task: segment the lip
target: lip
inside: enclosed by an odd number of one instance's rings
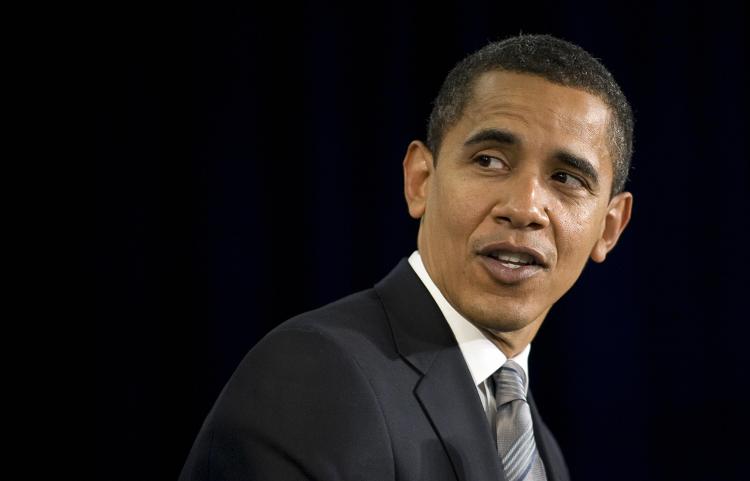
[[[528,279],[543,271],[542,265],[532,265],[515,268],[508,267],[498,260],[486,255],[479,255],[478,258],[493,279],[504,284],[517,284],[524,280]]]
[[[508,241],[504,242],[500,242],[489,244],[479,249],[478,254],[483,257],[488,257],[490,253],[497,250],[501,250],[516,253],[523,253],[532,256],[536,264],[537,265],[528,267],[537,267],[546,268],[548,265],[546,257],[539,251],[530,247],[516,245]]]
[[[479,260],[492,278],[497,281],[504,284],[517,284],[538,274],[547,268],[547,261],[545,256],[540,252],[532,248],[524,246],[520,246],[507,242],[500,242],[487,245],[482,248],[477,252]],[[534,258],[535,264],[531,265],[514,268],[508,267],[501,261],[489,256],[489,253],[497,250],[501,250],[514,253],[526,253]]]

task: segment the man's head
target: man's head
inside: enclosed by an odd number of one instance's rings
[[[601,99],[612,110],[612,118],[609,125],[610,147],[615,172],[611,195],[623,191],[627,179],[632,154],[633,134],[633,117],[630,105],[609,71],[586,51],[574,44],[546,35],[522,35],[490,44],[459,62],[447,76],[436,99],[429,119],[426,142],[437,162],[443,136],[458,120],[471,97],[474,84],[482,73],[499,70],[536,75],[556,84],[581,89]]]
[[[428,272],[449,302],[471,322],[493,335],[507,354],[513,354],[532,339],[551,306],[573,285],[589,258],[601,263],[617,241],[629,220],[633,196],[622,190],[629,160],[632,123],[625,99],[604,68],[580,48],[549,37],[520,37],[486,47],[463,61],[449,75],[435,104],[430,123],[429,147],[418,141],[411,142],[404,161],[405,191],[411,216],[421,219],[418,246]],[[496,54],[504,63],[493,63],[490,58]],[[552,74],[539,73],[544,64]]]

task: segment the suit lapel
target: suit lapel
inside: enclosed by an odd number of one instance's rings
[[[446,351],[438,355],[431,367],[417,387],[416,395],[439,435],[450,458],[458,478],[465,481],[502,479],[502,472],[489,424],[460,351],[456,345],[455,352]]]
[[[467,366],[451,330],[433,299],[405,258],[388,276],[375,286],[383,302],[391,327],[397,349],[403,358],[423,375],[415,390],[415,394],[435,429],[450,459],[458,479],[465,481],[496,481],[503,478],[491,431]]]
[[[567,470],[564,466],[564,461],[558,456],[558,452],[553,445],[554,441],[551,439],[551,435],[544,424],[535,405],[531,392],[528,392],[528,400],[532,418],[535,441],[537,449],[546,469],[547,481],[569,481],[566,474]]]

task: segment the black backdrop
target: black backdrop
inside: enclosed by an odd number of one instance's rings
[[[97,250],[99,317],[97,332],[98,479],[175,479],[205,415],[240,359],[267,331],[290,316],[372,285],[415,248],[417,223],[409,218],[402,193],[401,161],[409,140],[424,137],[424,123],[441,80],[457,60],[491,40],[518,33],[550,33],[582,45],[610,68],[632,102],[637,117],[634,168],[629,188],[635,195],[634,220],[604,265],[590,265],[572,291],[555,306],[534,344],[530,370],[536,399],[562,446],[575,480],[747,480],[747,356],[748,196],[746,18],[743,6],[714,2],[689,10],[680,1],[651,4],[500,2],[372,2],[341,8],[322,2],[254,6],[247,2],[196,2],[171,6],[124,4],[101,12],[95,38],[98,95]]]

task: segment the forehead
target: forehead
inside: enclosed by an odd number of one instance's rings
[[[458,123],[446,134],[446,140],[453,132],[455,141],[461,142],[477,131],[488,128],[501,128],[512,131],[524,142],[555,149],[582,150],[590,156],[594,155],[604,164],[611,164],[608,139],[611,110],[601,99],[583,90],[556,84],[534,75],[502,71],[492,71],[480,75],[475,82],[471,96]]]

